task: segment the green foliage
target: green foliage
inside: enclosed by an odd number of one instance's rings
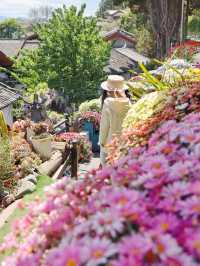
[[[141,75],[141,77],[143,77],[145,82],[146,82],[152,86],[153,86],[156,91],[160,91],[167,90],[170,86],[171,85],[167,83],[158,79],[151,74],[146,68],[144,65],[145,64],[139,64],[141,69],[142,69],[143,73],[139,75]]]
[[[128,12],[128,13],[122,16],[121,21],[120,27],[127,31],[132,33],[136,33],[137,27],[137,14],[130,12]]]
[[[87,99],[91,99],[97,96],[97,89],[102,80],[105,78],[104,67],[106,66],[110,51],[110,47],[107,43],[103,41],[99,33],[98,27],[95,19],[85,17],[84,14],[85,7],[83,5],[80,11],[79,11],[73,6],[68,9],[65,7],[55,10],[51,19],[45,24],[38,26],[37,32],[41,41],[40,47],[36,50],[31,52],[27,52],[17,61],[16,66],[19,77],[29,88],[34,88],[39,82],[47,82],[49,87],[59,91],[69,98],[69,101],[79,103]]]
[[[100,99],[94,99],[92,100],[83,102],[79,107],[79,112],[83,113],[89,111],[95,111],[100,112],[101,108],[101,106]]]
[[[99,5],[98,9],[96,13],[97,17],[103,17],[104,15],[104,13],[106,10],[113,9],[113,0],[101,0],[99,4]]]
[[[200,10],[194,10],[193,13],[192,17],[188,25],[188,31],[192,34],[200,35]]]
[[[24,104],[23,100],[19,100],[17,101],[13,104],[13,108],[12,111],[14,120],[21,119],[23,119],[24,113],[23,108]]]
[[[136,49],[138,52],[148,56],[152,57],[154,53],[154,46],[153,35],[151,31],[144,27],[140,27],[139,31],[138,29],[137,40]]]
[[[141,27],[147,27],[148,22],[144,14],[140,13],[132,13],[131,11],[126,14],[122,16],[121,20],[121,24],[120,26],[125,30],[132,33],[137,34]]]
[[[4,137],[0,137],[0,148],[1,146],[0,153],[0,182],[5,180],[11,177],[12,171],[12,164],[11,159],[10,146],[8,138]]]
[[[22,83],[26,85],[29,91],[34,91],[38,83],[42,82],[43,77],[45,73],[43,73],[43,71],[41,67],[40,60],[41,60],[38,53],[39,52],[36,48],[35,50],[28,50],[23,52],[20,57],[19,56],[15,62],[15,75],[13,72],[14,77],[20,81]]]
[[[50,119],[53,124],[56,124],[64,119],[64,115],[60,113],[53,111],[47,111],[47,115],[49,119]]]
[[[149,27],[149,22],[145,14],[143,13],[134,13],[131,11],[121,17],[121,20],[120,27],[127,31],[132,33],[135,35],[137,43],[136,45],[136,49],[138,52],[151,57],[154,53],[154,48],[153,35],[150,28]]]
[[[5,39],[18,39],[22,37],[24,33],[24,30],[21,24],[15,19],[11,18],[12,19],[7,19],[1,22],[0,23],[0,38]]]

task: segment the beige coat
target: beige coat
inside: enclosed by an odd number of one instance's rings
[[[128,98],[110,98],[110,97],[105,99],[102,111],[102,115],[100,124],[100,128],[99,143],[102,149],[106,152],[105,146],[111,142],[113,135],[120,135],[122,130],[122,124],[125,117],[130,107],[130,102]]]

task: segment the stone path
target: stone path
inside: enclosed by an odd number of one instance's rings
[[[93,157],[89,163],[79,164],[79,173],[81,177],[88,172],[92,171],[91,170],[99,168],[100,162],[100,158],[98,157]]]

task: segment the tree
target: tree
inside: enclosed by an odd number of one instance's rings
[[[29,14],[30,17],[33,23],[37,23],[44,22],[48,21],[52,15],[53,9],[53,7],[49,6],[41,6],[38,8],[34,8],[30,9]]]
[[[113,9],[113,0],[101,0],[101,3],[100,1],[98,9],[96,13],[97,17],[104,17],[104,14],[106,10]]]
[[[147,28],[143,26],[142,28],[141,26],[137,33],[138,35],[136,46],[136,50],[140,53],[147,56],[152,57],[154,55],[153,36],[151,32]]]
[[[108,43],[104,42],[100,35],[95,18],[88,18],[84,16],[85,5],[79,11],[73,6],[68,9],[65,7],[57,9],[53,14],[51,19],[46,23],[38,26],[36,30],[41,41],[40,48],[32,53],[28,52],[17,61],[16,66],[18,71],[19,77],[25,81],[28,86],[35,86],[40,82],[47,82],[50,88],[54,88],[69,97],[70,101],[79,103],[87,99],[91,99],[97,96],[97,90],[101,82],[105,77],[104,68],[107,64],[110,52],[110,47]]]
[[[141,12],[148,14],[151,22],[151,26],[153,31],[156,43],[156,57],[162,58],[166,55],[168,50],[170,47],[170,42],[175,39],[178,41],[180,40],[180,31],[182,11],[182,0],[129,0],[129,6],[133,12],[135,8]],[[114,0],[115,5],[123,2],[123,0]]]
[[[12,18],[13,19],[7,19],[1,22],[0,23],[0,38],[5,39],[18,39],[22,37],[24,33],[23,27],[22,26],[17,20]]]
[[[200,10],[195,9],[193,12],[193,15],[188,25],[189,32],[193,34],[200,35]]]

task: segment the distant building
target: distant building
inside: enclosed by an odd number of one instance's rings
[[[12,66],[13,64],[12,60],[8,57],[1,51],[0,52],[0,67],[8,68]]]
[[[113,29],[113,30],[102,34],[103,38],[107,41],[112,42],[112,47],[115,48],[119,48],[126,47],[133,48],[135,46],[136,42],[135,38],[133,34],[128,32],[121,29]]]
[[[136,70],[138,67],[138,63],[142,63],[146,64],[150,59],[136,52],[135,48],[136,41],[134,35],[121,29],[115,29],[113,30],[102,34],[102,36],[106,41],[111,42],[112,46],[111,55],[110,54],[109,64],[105,69],[106,73],[109,74],[116,74],[124,76],[125,79],[129,79],[131,76],[130,70]]]
[[[0,83],[0,109],[3,113],[7,124],[10,126],[12,126],[13,122],[13,118],[12,109],[13,103],[17,101],[20,97],[21,96],[17,93],[16,93],[14,89],[8,87],[2,83]]]
[[[10,58],[19,56],[22,49],[34,49],[39,47],[40,42],[38,39],[36,34],[32,34],[24,39],[15,40],[11,39],[0,39],[0,51],[6,56]]]
[[[124,13],[123,10],[107,10],[104,15],[107,19],[117,20],[121,18]]]
[[[130,72],[130,70],[136,70],[138,67],[138,63],[142,63],[146,64],[150,59],[136,52],[134,48],[113,48],[111,51],[111,55],[109,61],[109,65],[105,68],[105,72],[108,74],[113,74],[122,75],[125,79],[129,79],[132,75]]]
[[[35,49],[39,46],[39,42],[40,43],[36,34],[31,34],[31,35],[27,37],[23,40],[14,40],[0,39],[0,66],[10,70],[13,64],[13,62],[12,58],[17,58],[20,54],[22,50],[26,49],[31,50]],[[0,70],[0,82],[1,82],[9,86],[20,90],[25,88],[25,86],[17,81],[17,80],[13,78],[9,72],[4,72]]]

